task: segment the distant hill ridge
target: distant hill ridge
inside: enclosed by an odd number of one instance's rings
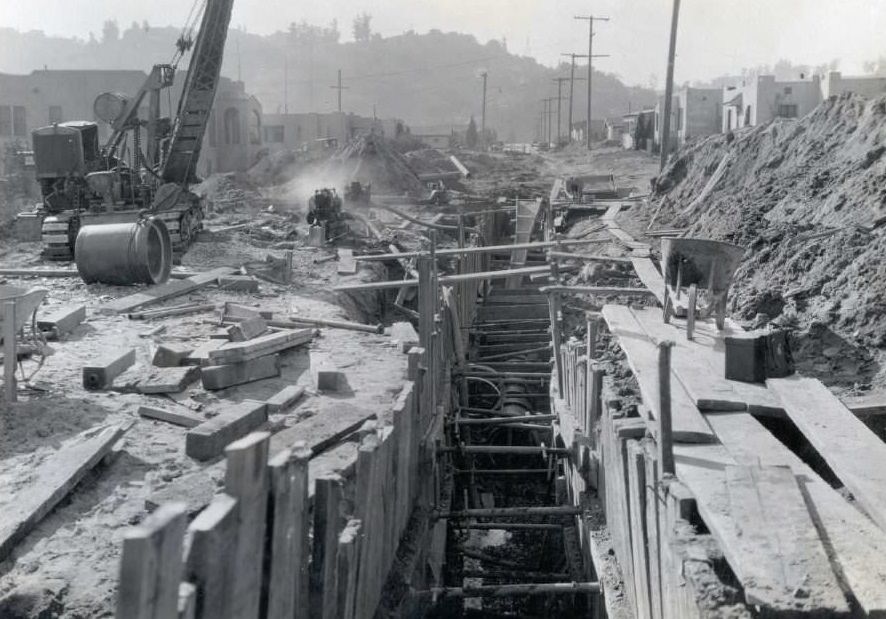
[[[542,97],[556,96],[557,88],[553,78],[570,74],[566,63],[558,69],[545,67],[532,58],[512,54],[497,40],[482,45],[471,35],[433,31],[421,35],[414,32],[383,38],[376,34],[355,42],[339,42],[338,30],[294,23],[289,30],[268,35],[251,34],[233,28],[228,37],[222,74],[235,80],[241,75],[248,91],[258,97],[266,112],[332,111],[337,108],[337,93],[333,88],[340,68],[344,77],[343,110],[356,113],[401,118],[411,125],[466,125],[472,115],[480,122],[482,95],[481,71],[488,71],[487,126],[496,130],[500,139],[511,141],[535,139],[540,122]],[[170,61],[180,29],[172,27],[152,27],[135,24],[122,32],[110,23],[99,38],[82,39],[47,36],[38,31],[22,32],[0,27],[0,73],[26,73],[46,67],[50,69],[139,69],[147,72],[152,64]],[[624,86],[615,75],[595,72],[593,78],[594,118],[618,115],[653,104],[656,96],[651,89]],[[586,107],[585,82],[575,82],[574,121],[584,120]],[[569,83],[563,85],[561,123],[566,134]],[[587,71],[583,65],[576,70],[576,77],[583,77]]]

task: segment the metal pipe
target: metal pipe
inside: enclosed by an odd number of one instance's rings
[[[161,284],[169,279],[172,263],[172,245],[168,229],[161,219],[148,218],[129,223],[87,225],[80,228],[75,244],[75,260],[78,272],[85,283],[101,283],[123,285],[142,283],[149,284]]]
[[[532,595],[548,595],[552,594],[567,595],[582,593],[599,593],[600,587],[599,582],[563,582],[561,583],[544,583],[497,585],[490,585],[455,587],[433,587],[426,591],[416,591],[412,594],[420,597],[449,598],[482,597],[510,597]]]

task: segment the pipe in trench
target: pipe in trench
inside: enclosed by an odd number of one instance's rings
[[[162,219],[146,218],[135,222],[87,225],[80,228],[75,244],[75,260],[78,272],[85,283],[100,283],[122,285],[143,283],[152,285],[166,282],[170,275],[172,264],[172,244],[168,230]]]

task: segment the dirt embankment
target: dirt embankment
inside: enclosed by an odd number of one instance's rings
[[[772,123],[706,139],[678,151],[660,178],[650,213],[660,208],[653,227],[686,227],[688,236],[715,238],[740,244],[748,250],[737,274],[731,309],[742,318],[753,319],[759,312],[801,331],[800,352],[811,353],[815,366],[804,368],[832,386],[863,389],[886,384],[879,358],[886,356],[886,259],[886,109],[886,97],[867,100],[850,94],[826,101],[811,114],[799,120],[780,119]]]

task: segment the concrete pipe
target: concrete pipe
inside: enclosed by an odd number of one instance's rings
[[[165,282],[169,277],[172,265],[172,244],[167,227],[160,219],[148,218],[130,223],[122,223],[87,225],[80,228],[75,245],[75,260],[78,271],[84,282],[126,285],[139,283],[158,284]]]

